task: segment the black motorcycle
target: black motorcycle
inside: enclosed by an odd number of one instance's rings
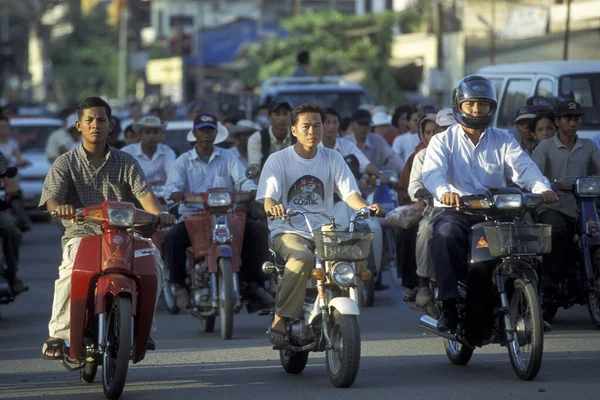
[[[542,266],[541,255],[551,250],[551,225],[526,223],[523,219],[527,211],[541,205],[543,201],[541,195],[525,194],[515,188],[490,189],[486,194],[462,197],[461,211],[466,214],[480,216],[483,221],[471,227],[468,263],[465,276],[457,276],[459,293],[457,301],[459,320],[456,332],[440,332],[437,328],[437,320],[433,314],[421,317],[420,326],[428,331],[444,338],[444,344],[448,358],[453,364],[465,365],[470,361],[475,347],[496,343],[507,347],[514,372],[522,380],[533,380],[537,375],[541,365],[543,350],[543,326],[542,315],[538,294],[538,276]]]
[[[597,209],[600,199],[600,177],[585,177],[577,178],[567,177],[558,182],[558,189],[567,192],[572,192],[576,199],[579,210],[579,219],[576,226],[576,231],[574,239],[576,255],[574,264],[566,265],[558,283],[558,290],[552,291],[543,291],[543,319],[551,323],[559,307],[568,308],[576,304],[587,305],[592,322],[600,329],[600,223]]]

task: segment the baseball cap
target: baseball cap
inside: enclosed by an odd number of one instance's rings
[[[436,115],[436,124],[441,127],[447,127],[452,125],[457,124],[457,122],[454,116],[453,109],[451,108],[447,108],[440,110]]]
[[[78,121],[78,117],[77,113],[72,113],[66,118],[65,125],[65,130],[67,130],[67,131],[76,126],[76,122]]]
[[[384,112],[378,111],[373,114],[372,119],[372,126],[382,126],[391,125],[391,123],[392,119],[390,115]]]
[[[523,120],[532,119],[536,117],[537,113],[537,108],[534,106],[526,105],[521,107],[517,110],[515,114],[515,118],[514,122],[516,123]]]
[[[193,129],[200,129],[206,127],[210,127],[218,130],[217,119],[213,114],[202,112],[203,113],[198,113],[194,119]]]
[[[361,125],[370,125],[372,122],[372,117],[370,112],[366,110],[362,109],[358,109],[353,113],[351,117],[352,121],[357,123]]]
[[[269,114],[275,111],[280,108],[285,108],[289,111],[293,110],[289,102],[282,100],[278,99],[274,99],[268,106]]]
[[[580,102],[572,101],[561,101],[555,105],[554,109],[554,113],[557,118],[570,115],[585,115],[585,112],[581,108]]]

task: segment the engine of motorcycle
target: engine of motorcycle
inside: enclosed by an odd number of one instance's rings
[[[310,343],[314,341],[314,337],[310,328],[303,320],[295,320],[290,325],[290,338],[294,345],[302,346]]]

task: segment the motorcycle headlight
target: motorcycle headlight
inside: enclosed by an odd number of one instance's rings
[[[575,186],[576,194],[580,196],[593,197],[600,196],[600,182],[598,178],[592,177],[587,178],[581,178],[577,179]]]
[[[348,286],[352,283],[354,279],[355,273],[354,269],[351,264],[344,262],[337,262],[333,267],[331,271],[331,275],[333,280],[340,286]]]
[[[223,206],[227,206],[231,204],[231,198],[229,193],[227,192],[217,192],[213,193],[209,193],[208,198],[208,207]]]
[[[108,208],[107,212],[109,224],[113,226],[124,227],[129,227],[133,226],[133,222],[134,218],[135,210],[134,208]]]
[[[523,198],[522,194],[500,194],[494,196],[494,202],[497,209],[503,210],[518,209],[523,206]]]

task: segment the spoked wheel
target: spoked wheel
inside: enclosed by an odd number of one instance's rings
[[[216,317],[212,316],[204,318],[201,319],[202,328],[202,332],[208,333],[212,333],[214,330]]]
[[[510,360],[514,371],[519,378],[525,380],[533,380],[537,375],[541,366],[543,351],[543,325],[541,311],[536,291],[531,283],[521,280],[515,280],[514,285],[514,292],[510,301],[510,312],[511,328],[514,329],[513,339],[508,346]]]
[[[103,357],[103,364],[102,373],[104,393],[108,399],[115,399],[120,397],[125,385],[130,357],[132,329],[131,299],[125,297],[117,296],[112,299],[106,327],[107,337],[107,347]]]
[[[597,329],[600,329],[600,250],[596,250],[593,255],[593,261],[594,273],[595,277],[593,285],[588,296],[588,310],[593,323],[595,324]]]
[[[233,328],[234,306],[233,277],[231,263],[230,259],[223,257],[219,259],[218,285],[219,299],[219,310],[221,329],[221,337],[226,340],[232,339]]]
[[[354,382],[359,371],[361,346],[360,335],[360,329],[357,315],[344,315],[334,310],[329,323],[331,324],[329,332],[333,348],[326,351],[326,362],[328,374],[331,382],[335,387],[350,387]]]
[[[81,382],[92,383],[94,382],[97,373],[98,365],[95,361],[93,362],[86,362],[84,366],[80,371],[80,378]]]
[[[302,372],[306,367],[309,356],[309,351],[297,352],[292,352],[288,350],[280,350],[280,358],[282,366],[287,373],[292,374],[298,374]]]
[[[176,297],[172,291],[172,286],[165,282],[162,292],[163,299],[165,303],[167,309],[170,314],[177,314],[181,311],[177,304]]]
[[[375,273],[376,269],[374,256],[372,251],[368,256],[367,263],[367,267],[369,271],[371,271],[372,275],[371,279],[367,281],[361,281],[360,285],[361,293],[360,299],[361,297],[360,305],[363,307],[372,307],[374,303],[375,287],[377,277]]]
[[[467,346],[460,343],[460,342],[447,339],[444,339],[444,345],[447,356],[451,363],[457,365],[466,365],[470,360],[474,352],[473,348]]]

